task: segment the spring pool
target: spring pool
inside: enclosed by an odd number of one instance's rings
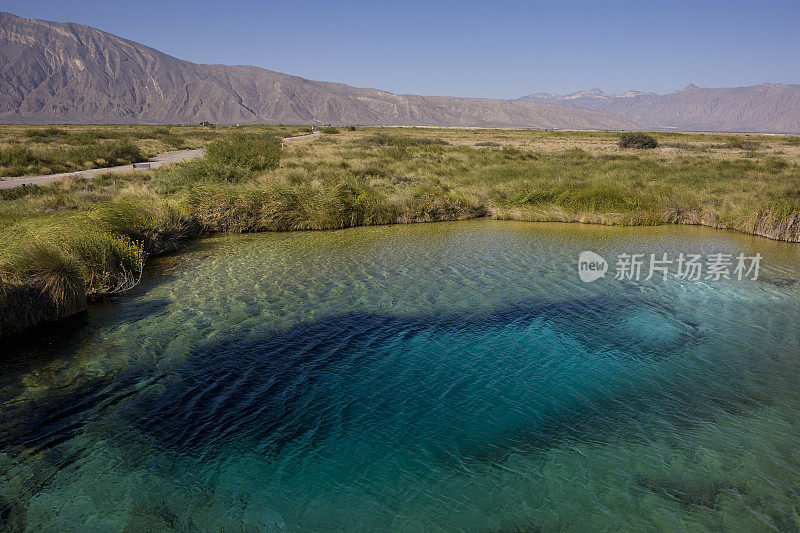
[[[91,306],[85,315],[5,344],[0,365],[0,523],[12,530],[245,531],[468,531],[797,529],[800,524],[800,282],[800,245],[696,227],[628,228],[485,221],[360,228],[339,231],[217,236],[199,241],[179,255],[154,260],[146,279],[127,296]],[[675,279],[579,281],[577,255],[591,249],[610,260],[620,253],[759,253],[763,256],[759,280],[684,281]]]

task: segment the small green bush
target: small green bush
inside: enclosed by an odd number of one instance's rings
[[[95,142],[69,149],[64,157],[76,167],[84,167],[83,162],[90,162],[99,161],[95,166],[102,167],[114,164],[123,165],[130,164],[136,162],[143,161],[145,158],[140,149],[128,139],[120,139],[107,142]],[[50,154],[49,157],[43,157],[44,160],[49,159],[54,159],[57,154]]]
[[[322,133],[329,134],[339,134],[340,132],[339,128],[333,127],[323,127],[319,129]]]
[[[4,149],[0,149],[0,166],[5,167],[25,167],[25,166],[37,164],[39,160],[33,152],[29,148],[15,147],[11,147]]]
[[[653,137],[642,132],[625,132],[620,135],[619,146],[622,148],[628,148],[647,149],[656,148],[658,144],[657,140]]]
[[[754,151],[760,148],[761,145],[760,142],[746,139],[741,137],[730,137],[725,145],[723,145],[724,148],[737,149],[748,151]]]
[[[270,135],[254,135],[234,134],[228,138],[220,139],[209,144],[206,150],[206,161],[212,165],[226,167],[230,166],[243,168],[252,171],[260,171],[270,168],[275,168],[279,165],[281,145],[279,141]]]
[[[25,136],[34,142],[48,142],[53,139],[59,137],[65,137],[69,134],[64,128],[48,127],[43,129],[35,128],[25,130]]]
[[[99,158],[117,162],[123,164],[128,164],[144,160],[144,156],[140,149],[128,139],[122,139],[100,146],[94,155]]]
[[[157,193],[163,195],[173,194],[181,190],[190,189],[198,184],[225,183],[240,183],[249,180],[253,174],[249,169],[233,165],[219,164],[214,164],[202,159],[198,159],[165,166],[156,170],[152,183]]]
[[[176,150],[184,149],[189,148],[187,141],[184,137],[174,134],[167,133],[161,136],[161,140],[172,148]]]
[[[800,146],[800,135],[793,135],[791,136],[787,136],[783,139],[785,144],[791,146]]]

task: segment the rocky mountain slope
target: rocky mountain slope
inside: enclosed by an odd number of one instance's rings
[[[631,121],[600,112],[551,104],[519,101],[400,95],[374,89],[357,88],[341,84],[314,81],[250,66],[203,65],[181,60],[140,44],[83,25],[22,18],[3,12],[0,16],[0,123],[197,123],[204,121],[222,124],[266,123],[461,126],[590,129],[634,129],[638,126]]]
[[[532,94],[519,99],[525,101],[556,104],[571,107],[595,110],[622,116],[636,122],[649,129],[668,129],[710,131],[742,131],[800,133],[800,85],[792,85],[766,83],[756,86],[728,88],[702,88],[692,85],[674,93],[663,95],[633,91],[629,91],[621,95],[609,95],[597,89],[562,96],[543,93]]]

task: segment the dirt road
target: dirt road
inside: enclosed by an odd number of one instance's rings
[[[134,165],[127,165],[77,171],[65,173],[35,176],[29,176],[0,178],[0,189],[9,189],[25,185],[43,185],[58,180],[75,176],[90,178],[100,174],[122,172],[129,172],[133,170],[141,170],[157,168],[163,165],[192,159],[203,156],[204,149],[195,149],[193,150],[183,150],[164,152],[144,162],[150,167],[142,168],[134,168]],[[315,132],[307,135],[286,138],[282,141],[292,141],[320,136],[320,132]]]

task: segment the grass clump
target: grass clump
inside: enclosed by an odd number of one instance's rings
[[[254,172],[277,167],[280,159],[280,143],[274,136],[266,134],[258,135],[235,134],[229,137],[212,142],[206,149],[206,161],[211,165],[223,167],[240,167]]]
[[[405,202],[398,222],[410,223],[463,220],[485,216],[488,212],[485,204],[476,198],[451,192],[448,188],[440,186],[417,187]]]
[[[445,140],[437,138],[419,137],[413,137],[402,135],[393,135],[382,132],[368,138],[368,143],[374,146],[387,146],[401,148],[424,146],[446,146],[450,144]]]
[[[109,234],[122,236],[130,241],[138,244],[147,254],[158,255],[176,250],[185,242],[199,233],[199,228],[194,220],[176,207],[163,199],[129,195],[119,197],[99,205],[91,212],[92,219]]]
[[[11,176],[22,175],[25,169],[39,165],[42,161],[33,151],[27,148],[19,147],[8,147],[10,148],[0,149],[0,171],[2,175]]]
[[[760,142],[747,139],[739,136],[727,138],[727,142],[721,146],[722,148],[735,149],[746,151],[754,151],[758,150],[761,146]]]
[[[618,213],[635,211],[646,207],[650,202],[638,192],[610,183],[595,183],[591,184],[579,184],[575,186],[558,185],[530,190],[515,194],[506,204],[512,206],[526,205],[537,206],[558,206],[575,212]]]
[[[649,149],[655,148],[658,146],[658,142],[655,137],[646,134],[642,132],[625,132],[620,135],[619,142],[619,147],[624,148]]]
[[[340,133],[340,129],[336,127],[327,126],[329,127],[324,127],[320,128],[320,132],[322,133],[329,134],[338,134]]]
[[[44,322],[52,322],[84,310],[86,306],[86,292],[81,267],[75,259],[65,255],[56,247],[40,242],[31,242],[24,247],[5,251],[3,260],[0,264],[0,337],[14,333],[28,327]]]
[[[789,146],[800,146],[800,135],[790,135],[792,136],[787,136],[783,138],[784,143]]]
[[[85,217],[71,217],[65,220],[36,220],[34,224],[21,224],[3,238],[3,250],[0,258],[0,335],[9,334],[37,323],[54,321],[84,310],[88,298],[96,298],[121,293],[133,287],[141,277],[146,255],[141,245],[124,236],[108,233],[91,226]]]
[[[27,129],[24,133],[27,138],[34,142],[48,142],[55,138],[62,138],[68,136],[69,132],[62,128],[52,127],[48,127],[43,129]]]
[[[85,309],[87,300],[102,298],[128,291],[138,283],[141,278],[147,256],[175,250],[187,239],[197,235],[197,225],[169,203],[156,198],[122,196],[110,202],[98,204],[87,212],[50,214],[20,221],[5,229],[0,238],[0,336],[43,322],[57,320]]]

